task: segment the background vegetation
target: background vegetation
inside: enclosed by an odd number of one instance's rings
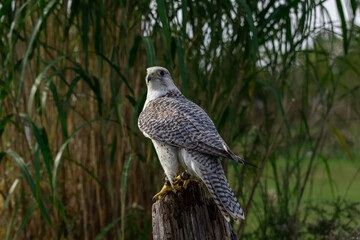
[[[151,198],[163,185],[162,170],[150,141],[143,137],[137,127],[137,120],[146,96],[144,77],[148,66],[163,65],[171,71],[176,83],[186,96],[204,108],[212,118],[220,133],[234,151],[249,161],[263,167],[261,170],[239,165],[227,160],[222,161],[230,182],[246,212],[247,220],[233,226],[243,239],[342,239],[359,236],[360,198],[359,126],[360,114],[360,30],[355,21],[359,14],[359,0],[336,1],[340,22],[332,23],[322,0],[260,1],[228,0],[220,1],[158,0],[131,1],[5,0],[0,3],[0,194],[0,239],[151,239]]]

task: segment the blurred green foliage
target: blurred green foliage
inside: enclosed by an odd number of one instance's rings
[[[340,22],[332,22],[324,5],[326,1],[313,0],[265,1],[226,0],[222,1],[159,0],[153,1],[19,0],[5,0],[0,3],[0,213],[0,239],[151,239],[151,198],[163,185],[162,171],[150,141],[144,138],[137,128],[137,119],[146,97],[145,72],[147,66],[162,65],[170,70],[176,83],[186,96],[204,108],[214,121],[219,131],[234,152],[263,169],[257,170],[224,160],[223,165],[230,183],[246,212],[247,220],[233,226],[243,239],[342,239],[357,236],[360,216],[358,204],[347,197],[359,188],[359,133],[360,107],[358,103],[360,83],[360,30],[355,21],[359,13],[359,0],[335,1]],[[329,190],[325,193],[318,192],[323,187]],[[346,166],[347,171],[340,171],[341,166]],[[338,171],[347,174],[339,177]]]

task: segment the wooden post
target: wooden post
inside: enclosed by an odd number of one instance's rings
[[[204,187],[195,181],[190,181],[186,190],[177,191],[176,193],[170,192],[157,201],[152,206],[152,220],[153,240],[163,240],[168,239],[179,240],[196,239],[217,240],[230,239],[228,240],[238,239],[236,234],[233,232],[231,224],[227,222],[218,209],[212,198],[205,192]]]

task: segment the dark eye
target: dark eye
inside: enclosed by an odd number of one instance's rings
[[[163,76],[165,75],[165,72],[164,71],[160,71],[160,75]]]

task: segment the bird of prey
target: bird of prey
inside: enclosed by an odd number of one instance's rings
[[[156,150],[158,157],[163,168],[168,181],[166,181],[162,190],[154,196],[155,200],[159,198],[165,193],[174,189],[180,189],[182,184],[186,187],[188,176],[186,172],[198,179],[204,182],[221,212],[228,222],[232,217],[236,222],[238,218],[245,219],[244,213],[228,183],[219,158],[221,157],[231,159],[243,164],[254,165],[243,160],[232,152],[217,131],[211,119],[202,108],[185,98],[178,88],[175,85],[168,70],[165,68],[156,66],[147,69],[146,83],[148,91],[146,101],[143,109],[138,119],[138,126],[141,131],[146,137],[151,139]],[[187,171],[177,177],[180,167],[181,167]]]

